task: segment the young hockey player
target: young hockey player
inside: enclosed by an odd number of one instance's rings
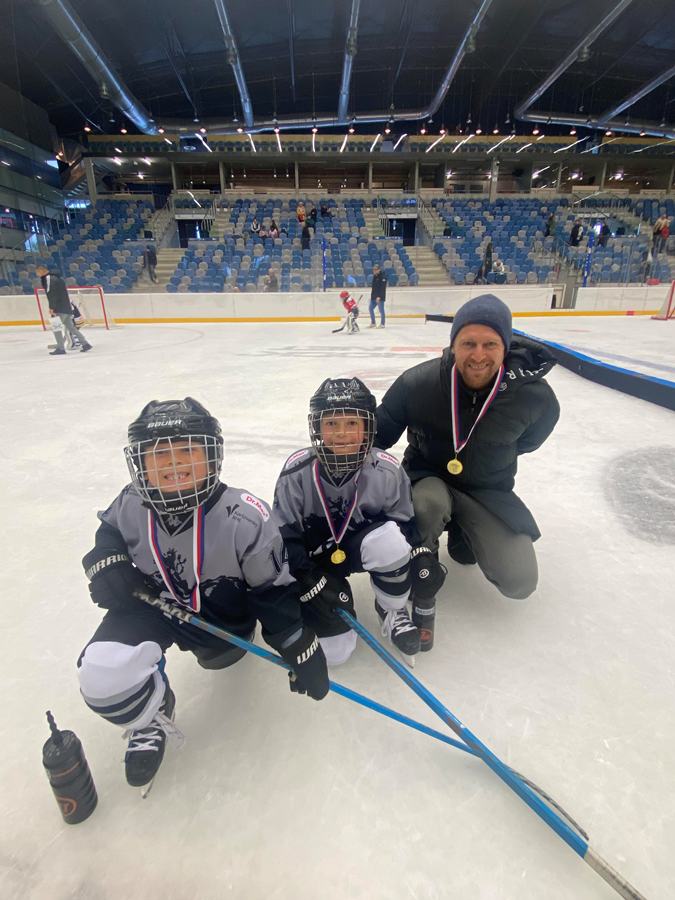
[[[410,664],[420,648],[420,634],[410,618],[406,606],[412,583],[428,577],[429,551],[422,547],[411,551],[417,542],[409,480],[394,457],[373,447],[376,400],[360,379],[325,379],[310,401],[309,428],[312,447],[290,455],[276,484],[273,512],[279,524],[289,556],[290,571],[301,583],[304,619],[316,631],[330,666],[344,663],[355,649],[356,635],[334,611],[341,607],[353,613],[353,601],[347,575],[359,571],[368,571],[375,596],[375,606],[384,633]]]
[[[225,485],[219,479],[224,451],[220,425],[201,404],[189,397],[181,401],[149,402],[129,428],[125,454],[132,481],[101,514],[94,548],[82,559],[93,601],[108,612],[78,660],[81,693],[88,706],[106,720],[124,728],[128,743],[125,761],[127,782],[135,787],[149,784],[160,766],[174,714],[175,698],[165,671],[165,651],[173,644],[194,654],[202,668],[219,669],[236,663],[246,652],[143,603],[134,592],[155,593],[240,636],[251,639],[259,618],[264,639],[292,666],[291,689],[321,700],[329,689],[325,657],[313,631],[302,622],[299,588],[290,575],[282,538],[266,504],[245,490]]]
[[[340,328],[335,332],[347,329],[347,333],[356,333],[360,331],[357,321],[359,314],[358,302],[352,297],[348,291],[344,290],[339,295],[346,313],[346,317],[344,322]]]

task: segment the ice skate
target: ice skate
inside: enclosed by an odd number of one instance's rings
[[[418,628],[413,624],[406,608],[398,610],[386,610],[375,600],[375,608],[382,625],[382,635],[388,638],[401,655],[404,661],[413,669],[415,663],[415,656],[420,650],[420,636]]]
[[[163,759],[167,738],[174,736],[181,742],[183,737],[181,733],[173,724],[175,709],[175,695],[167,685],[165,696],[159,709],[147,727],[140,729],[132,729],[125,731],[123,736],[129,740],[125,759],[125,770],[128,784],[134,787],[140,787],[143,798],[147,797]]]

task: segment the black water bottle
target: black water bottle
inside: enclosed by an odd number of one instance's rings
[[[412,605],[412,620],[415,626],[419,629],[420,635],[420,648],[421,652],[430,651],[433,647],[434,641],[435,609],[436,600],[435,597],[424,600],[417,598],[413,596]]]
[[[80,741],[74,732],[68,730],[60,731],[57,727],[50,711],[46,715],[52,734],[43,747],[43,763],[50,783],[63,817],[67,824],[78,824],[89,817],[97,805],[97,795],[90,770]]]

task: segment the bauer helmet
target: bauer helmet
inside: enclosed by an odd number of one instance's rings
[[[160,514],[178,514],[198,508],[210,497],[218,485],[223,456],[223,440],[219,422],[198,402],[189,396],[182,400],[150,401],[128,428],[128,445],[125,449],[125,455],[132,481],[144,504]]]
[[[362,465],[373,444],[375,436],[375,417],[376,401],[374,396],[359,378],[326,379],[310,399],[309,428],[311,442],[324,472],[336,487],[349,479]],[[357,442],[349,440],[349,434],[331,436],[330,429],[339,427],[339,418],[359,419],[363,424]]]
[[[350,295],[348,291],[342,290],[339,295],[340,299],[344,301],[344,300],[348,299]]]

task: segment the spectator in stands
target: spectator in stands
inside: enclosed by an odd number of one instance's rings
[[[296,212],[297,220],[300,224],[304,224],[306,219],[306,210],[304,204],[298,204]]]
[[[320,214],[322,218],[331,218],[332,215],[328,206],[323,202],[320,206]]]
[[[301,242],[302,250],[309,250],[310,247],[311,233],[309,226],[307,222],[305,222],[302,229],[301,236]]]
[[[256,217],[254,217],[251,224],[250,229],[250,233],[254,236],[259,235],[260,231],[260,225]]]
[[[502,284],[506,282],[506,273],[504,264],[500,259],[495,259],[492,271],[489,275],[488,280],[489,283]]]
[[[143,254],[143,269],[148,271],[148,276],[153,283],[158,283],[158,280],[156,276],[157,256],[155,248],[152,244],[148,244],[144,249]]]
[[[611,236],[611,231],[606,221],[603,221],[601,225],[600,230],[598,236],[598,245],[604,248],[607,244],[609,236]]]
[[[453,232],[451,223],[447,222],[445,226],[443,232],[443,236],[446,237],[452,237]]]
[[[270,228],[268,233],[270,238],[274,238],[275,239],[279,237],[279,229],[274,219],[271,222]]]
[[[36,273],[40,279],[48,300],[50,315],[60,320],[62,328],[54,331],[57,344],[56,349],[50,352],[50,355],[65,355],[64,329],[70,336],[74,344],[79,342],[82,352],[86,352],[92,349],[91,345],[74,324],[74,320],[72,306],[65,283],[59,274],[50,272],[46,266],[39,264],[36,268]]]
[[[477,271],[473,281],[473,285],[482,285],[486,283],[485,272],[484,264],[482,262]]]
[[[492,271],[493,259],[493,246],[491,240],[489,240],[486,246],[484,255],[483,264],[483,270],[486,275]]]
[[[551,213],[548,218],[546,225],[545,233],[545,237],[551,236],[555,236],[556,226],[556,221],[555,214]]]
[[[279,284],[276,272],[273,270],[271,270],[268,275],[266,279],[265,286],[265,292],[279,292]]]
[[[529,596],[537,586],[538,572],[533,543],[540,535],[535,520],[523,502],[513,492],[518,455],[534,452],[549,437],[559,417],[558,401],[544,377],[556,362],[545,347],[524,337],[512,340],[511,310],[494,295],[485,294],[468,301],[455,314],[449,344],[440,358],[431,359],[403,372],[386,393],[376,412],[377,428],[375,446],[387,450],[407,428],[408,442],[403,465],[413,484],[413,500],[416,522],[424,546],[437,555],[441,533],[449,528],[448,550],[452,559],[465,565],[477,563],[485,576],[504,595],[518,600]]]
[[[385,311],[384,304],[386,300],[387,279],[385,274],[381,270],[380,265],[373,265],[373,275],[371,285],[371,297],[369,307],[370,318],[371,320],[370,328],[376,327],[375,314],[375,310],[378,309],[380,316],[380,323],[379,328],[385,328]]]
[[[579,219],[577,219],[574,224],[572,228],[570,233],[569,244],[574,247],[578,246],[581,240],[583,232],[583,227]]]
[[[655,222],[653,228],[653,251],[655,255],[661,252],[665,247],[666,242],[669,235],[669,221],[667,217],[663,215],[660,215]],[[664,234],[664,229],[666,233]]]
[[[317,215],[317,211],[315,207],[312,207],[309,214],[308,219],[308,223],[315,231],[316,229]]]

